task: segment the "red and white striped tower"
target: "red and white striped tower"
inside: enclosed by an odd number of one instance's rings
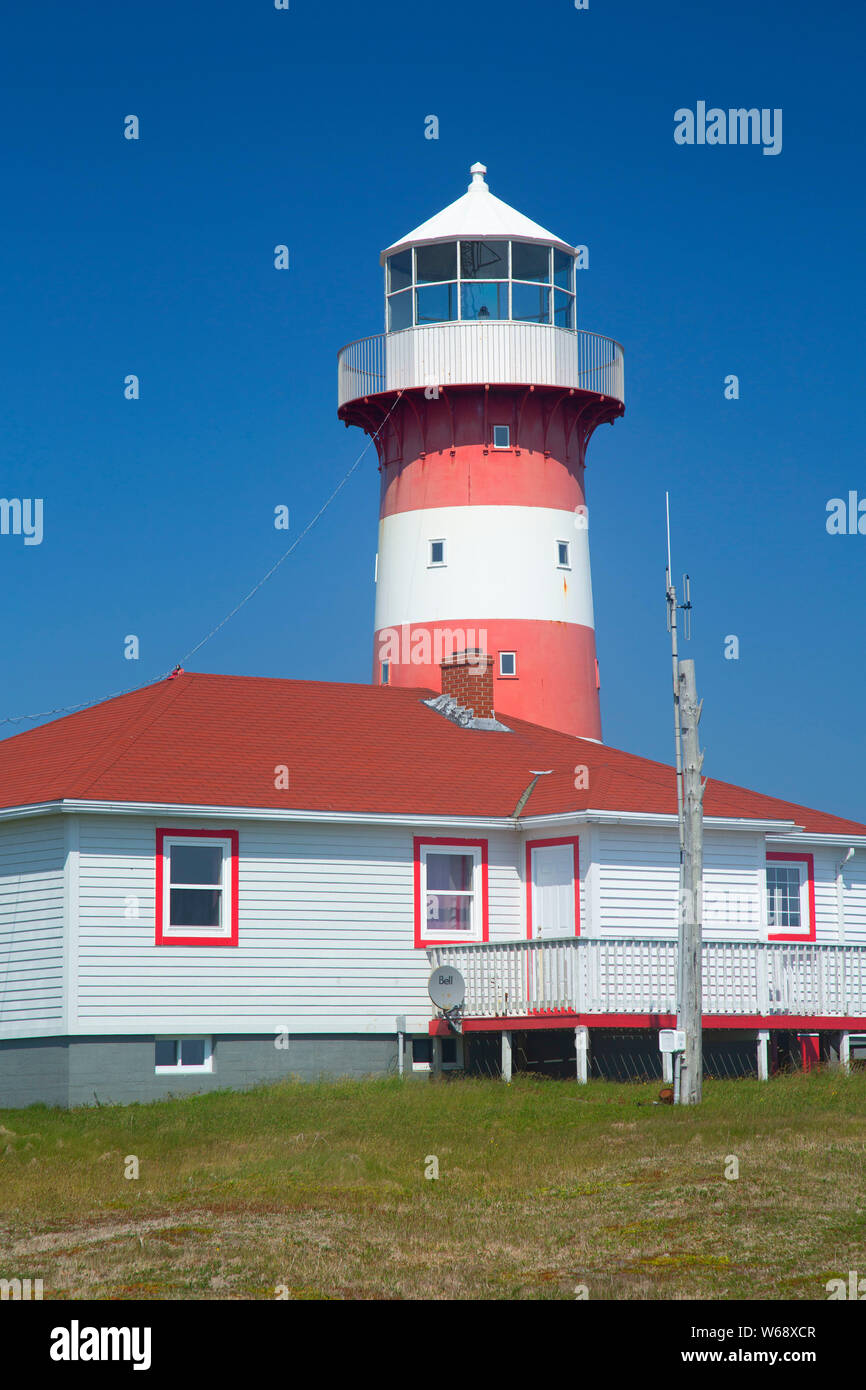
[[[615,341],[576,329],[576,249],[493,196],[485,180],[486,167],[476,163],[467,193],[381,254],[386,276],[386,333],[349,344],[339,358],[339,415],[376,437],[381,484],[374,660],[374,682],[439,689],[440,663],[453,649],[476,648],[492,655],[496,715],[517,717],[599,741],[601,729],[584,483],[585,446],[597,425],[623,414],[623,352]]]

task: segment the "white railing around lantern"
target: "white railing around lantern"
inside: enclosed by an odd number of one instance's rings
[[[495,320],[445,323],[411,328],[361,339],[342,347],[338,357],[338,405],[381,392],[416,387],[441,387],[476,384],[534,384],[586,390],[624,402],[623,348],[615,340],[581,330],[573,331],[550,325]]]
[[[538,940],[438,946],[426,950],[432,967],[454,966],[463,974],[466,985],[464,1012],[467,1017],[509,1017],[532,1013],[625,1014],[673,1014],[676,1010],[676,941],[625,937],[585,938],[562,937]],[[703,1015],[794,1015],[814,1017],[866,1017],[866,945],[704,940],[702,953]]]

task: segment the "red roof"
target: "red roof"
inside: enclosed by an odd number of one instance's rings
[[[534,771],[551,769],[553,774],[540,778],[523,810],[523,817],[587,809],[637,813],[677,813],[675,775],[669,766],[515,719],[506,719],[510,733],[461,728],[422,702],[439,692],[417,689],[185,673],[0,741],[0,807],[12,807],[62,799],[327,811],[361,814],[405,814],[494,818],[511,816]],[[815,833],[864,835],[866,826],[710,779],[703,806],[707,816],[792,821]],[[575,790],[575,768],[588,767],[588,788]],[[289,789],[277,789],[274,780],[281,765],[289,769]]]

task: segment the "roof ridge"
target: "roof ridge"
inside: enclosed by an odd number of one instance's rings
[[[184,680],[184,675],[168,677],[154,686],[154,697],[143,710],[132,716],[129,722],[116,731],[112,739],[108,739],[108,750],[93,761],[89,769],[85,768],[91,775],[88,781],[79,787],[79,794],[84,795],[133,745],[137,740],[174,702],[189,685]]]

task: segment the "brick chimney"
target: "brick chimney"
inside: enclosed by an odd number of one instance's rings
[[[451,697],[462,707],[472,709],[476,718],[494,719],[492,657],[475,648],[456,653],[441,663],[441,685],[442,693]]]

